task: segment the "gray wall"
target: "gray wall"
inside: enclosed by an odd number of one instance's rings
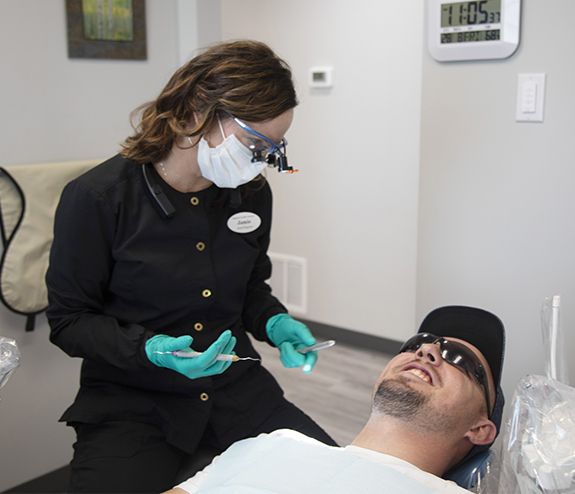
[[[180,66],[197,54],[198,48],[203,48],[221,39],[221,15],[220,2],[217,0],[176,0],[177,4],[178,59]]]
[[[374,335],[401,340],[410,334],[415,323],[416,244],[423,9],[421,0],[405,2],[359,0],[350,5],[348,0],[242,0],[222,0],[222,34],[224,38],[255,38],[266,42],[291,65],[300,101],[293,124],[287,135],[289,160],[302,171],[290,176],[269,172],[275,200],[271,251],[304,257],[308,266],[308,310],[305,318]],[[308,72],[311,66],[333,66],[334,84],[331,90],[312,90],[308,85]]]
[[[423,59],[423,86],[421,116],[421,168],[419,222],[417,303],[418,319],[438,305],[457,303],[483,306],[499,315],[507,327],[507,357],[504,373],[504,385],[509,398],[519,378],[525,373],[543,373],[543,356],[540,326],[540,308],[544,297],[555,294],[562,295],[562,326],[567,339],[566,356],[572,355],[575,350],[575,233],[573,226],[575,169],[573,154],[575,99],[573,92],[575,73],[573,58],[575,35],[571,22],[575,15],[575,3],[570,0],[524,0],[523,5],[522,41],[518,52],[509,60],[447,64],[436,63],[425,51]],[[541,123],[516,123],[515,118],[517,74],[526,72],[547,72],[545,120]],[[571,368],[571,382],[575,382],[575,368]]]
[[[131,132],[128,116],[135,107],[155,96],[177,65],[178,37],[175,0],[147,0],[148,59],[144,61],[113,61],[68,59],[67,52],[64,0],[0,0],[0,59],[2,63],[0,82],[0,164],[25,163],[106,157],[117,152],[119,142]],[[48,328],[44,316],[39,317],[37,328],[33,333],[24,333],[24,318],[8,312],[0,305],[0,335],[16,339],[22,353],[22,365],[0,391],[0,492],[66,464],[70,460],[73,435],[65,425],[57,423],[58,418],[71,401],[77,389],[79,361],[71,359],[48,341]]]
[[[148,61],[135,61],[68,59],[66,33],[65,2],[60,0],[0,0],[0,53],[2,61],[2,71],[0,99],[3,117],[0,122],[1,163],[14,163],[99,158],[115,153],[121,140],[131,132],[128,114],[137,106],[156,95],[178,64],[177,55],[178,42],[176,24],[176,0],[148,0],[147,5]]]

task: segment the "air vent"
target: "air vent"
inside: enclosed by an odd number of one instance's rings
[[[307,263],[305,258],[284,254],[272,253],[268,253],[272,263],[272,275],[269,281],[274,294],[286,307],[291,312],[305,314],[307,310]]]

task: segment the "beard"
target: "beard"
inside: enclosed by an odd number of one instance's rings
[[[399,419],[404,422],[408,422],[412,426],[417,427],[430,432],[444,432],[450,429],[454,426],[454,422],[453,418],[438,410],[429,403],[429,396],[411,387],[406,383],[399,379],[386,379],[381,382],[378,387],[374,396],[372,409],[373,413],[390,416]]]
[[[388,379],[390,380],[383,380],[378,387],[373,400],[373,410],[381,414],[392,416],[398,418],[409,420],[413,418],[422,408],[428,400],[427,396],[420,392],[407,386],[401,381]]]

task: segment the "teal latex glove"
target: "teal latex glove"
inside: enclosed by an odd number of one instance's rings
[[[280,359],[284,367],[288,368],[301,367],[305,373],[311,372],[317,361],[317,352],[309,352],[305,354],[299,353],[296,349],[316,344],[315,339],[305,324],[295,320],[287,314],[283,313],[270,317],[266,324],[266,330],[268,337],[272,342],[280,351]]]
[[[220,374],[226,371],[232,363],[231,361],[222,361],[216,360],[217,354],[231,354],[236,343],[236,339],[229,330],[225,330],[220,336],[207,350],[197,357],[191,358],[179,357],[166,353],[155,353],[159,352],[190,351],[193,338],[187,335],[176,338],[160,334],[154,336],[146,341],[145,350],[148,359],[155,365],[173,370],[191,379],[195,379]]]

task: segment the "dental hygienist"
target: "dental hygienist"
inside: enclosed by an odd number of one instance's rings
[[[269,185],[260,173],[267,165],[289,172],[284,135],[290,126],[297,101],[289,67],[264,44],[248,40],[216,44],[177,70],[156,100],[143,106],[136,132],[124,142],[122,152],[66,185],[56,214],[55,231],[47,276],[51,341],[71,356],[83,358],[80,388],[75,400],[60,419],[76,430],[69,492],[159,492],[174,486],[179,469],[202,444],[222,451],[237,440],[282,428],[294,429],[331,445],[335,442],[310,418],[284,398],[278,383],[256,360],[224,361],[220,355],[259,358],[246,333],[279,348],[283,365],[311,370],[318,356],[313,352],[304,355],[294,349],[316,342],[306,325],[291,318],[266,283],[272,269],[267,253],[270,238],[272,199]],[[200,352],[192,359],[172,353]]]

